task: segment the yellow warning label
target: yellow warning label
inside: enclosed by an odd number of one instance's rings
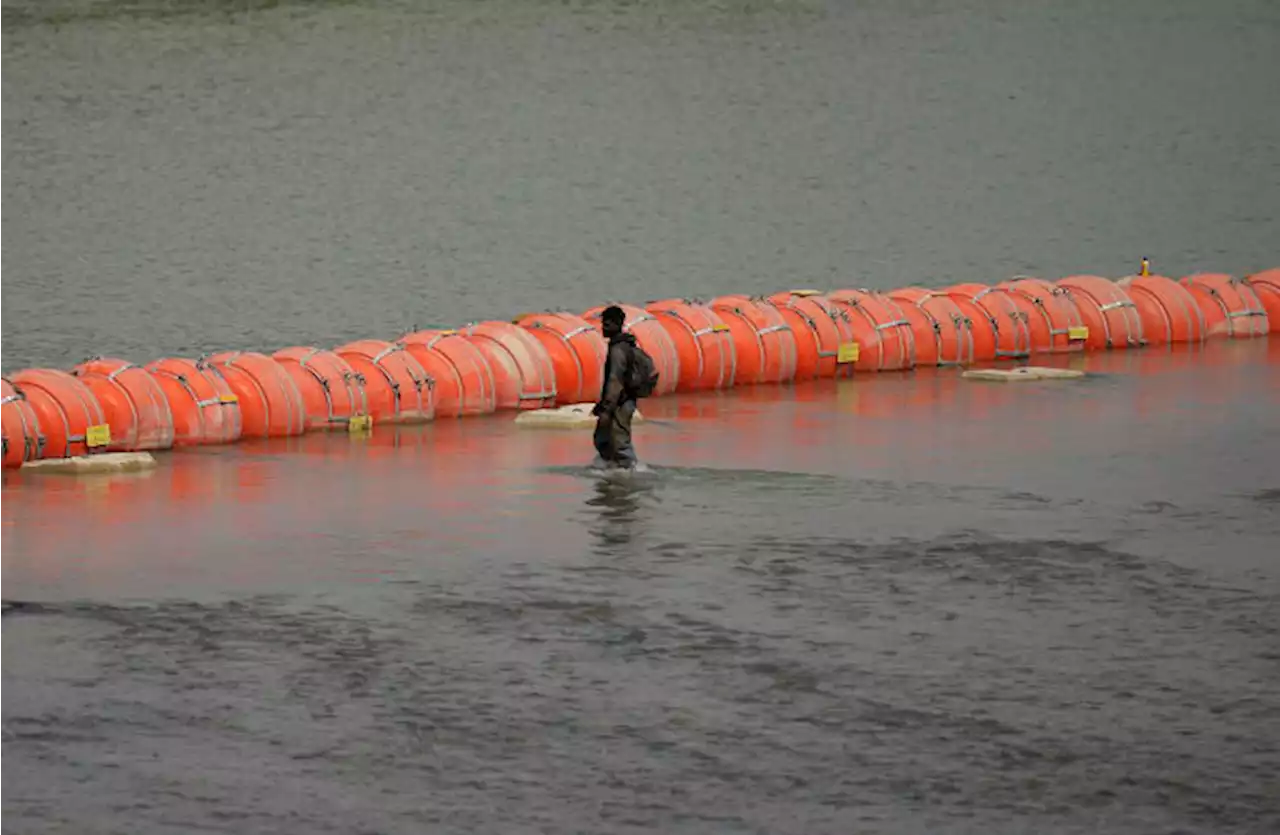
[[[237,403],[238,401],[238,396],[233,393],[221,394],[218,399],[222,403],[226,404]]]
[[[109,424],[89,426],[86,432],[86,445],[90,448],[105,446],[111,444],[111,437]]]
[[[858,343],[854,342],[843,343],[838,346],[837,357],[837,363],[842,364],[853,363],[858,361],[860,353],[860,347]]]
[[[1073,326],[1068,328],[1068,337],[1070,341],[1076,341],[1087,340],[1089,335],[1089,330],[1087,326]]]
[[[713,332],[726,332],[730,330],[729,326],[727,324],[720,323],[716,324],[713,324],[712,329]]]
[[[366,434],[372,432],[372,417],[369,415],[357,415],[350,418],[348,422],[348,430],[350,434]]]

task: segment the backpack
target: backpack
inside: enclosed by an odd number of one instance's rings
[[[632,357],[626,372],[625,383],[628,392],[637,399],[650,396],[655,389],[660,375],[651,356],[637,343],[632,343],[631,348]]]

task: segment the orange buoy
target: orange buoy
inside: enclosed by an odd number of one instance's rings
[[[915,286],[889,291],[886,295],[898,304],[911,326],[916,355],[916,363],[920,365],[965,366],[973,363],[975,354],[974,328],[970,319],[951,297],[943,293]],[[991,333],[991,351],[994,358],[994,334]],[[913,309],[919,313],[918,317],[912,314]]]
[[[292,379],[299,392],[304,406],[308,429],[349,429],[353,417],[367,416],[369,412],[363,381],[360,376],[345,359],[332,351],[309,346],[294,346],[281,349],[273,353],[272,357]]]
[[[894,371],[912,369],[915,355],[914,336],[909,321],[892,298],[869,290],[855,289],[840,289],[827,294],[828,299],[847,311],[860,348],[856,368],[862,371]]]
[[[24,393],[17,390],[8,378],[0,378],[0,410],[3,444],[3,468],[18,468],[28,461],[40,459],[44,440],[40,430],[38,419]]]
[[[1280,268],[1274,268],[1247,276],[1243,280],[1253,290],[1259,301],[1267,313],[1269,326],[1273,332],[1280,331]]]
[[[1086,342],[1087,332],[1077,307],[1068,297],[1066,290],[1041,279],[1029,277],[1019,277],[996,285],[1009,293],[1009,298],[1020,308],[1029,333],[1030,353],[1054,353],[1083,351]]]
[[[452,330],[421,330],[400,336],[399,341],[436,382],[435,391],[436,413],[438,417],[491,414],[497,409],[497,396],[494,372],[484,354],[471,342]]]
[[[303,434],[307,428],[307,414],[301,393],[292,378],[279,362],[266,355],[257,352],[227,351],[207,357],[207,363],[219,371],[239,400],[242,420],[241,438],[270,437],[289,437]]]
[[[1182,285],[1164,276],[1147,274],[1130,276],[1119,280],[1117,284],[1133,301],[1142,324],[1143,339],[1150,344],[1202,342],[1207,334],[1204,315],[1191,293]]]
[[[497,408],[528,410],[553,406],[557,396],[554,366],[548,353],[539,340],[524,329],[510,322],[486,321],[466,326],[459,331],[460,335],[475,344],[485,356],[493,370],[498,390]]]
[[[796,355],[794,380],[800,381],[818,379],[821,362],[820,350],[823,339],[830,342],[835,328],[834,322],[814,319],[807,314],[787,305],[791,294],[775,294],[780,300],[775,302],[775,296],[767,297],[762,301],[772,306],[779,312],[791,331]]]
[[[1124,290],[1108,279],[1094,275],[1077,275],[1059,279],[1056,284],[1067,289],[1069,298],[1076,307],[1084,324],[1089,330],[1085,350],[1121,349],[1139,347],[1143,344],[1142,324],[1133,301]]]
[[[203,445],[233,443],[241,438],[242,418],[239,400],[220,371],[203,360],[192,360],[180,358],[164,358],[149,363],[145,368],[157,381],[169,404],[174,426],[174,446]]]
[[[80,379],[62,370],[40,368],[21,370],[9,378],[15,390],[25,395],[46,441],[39,455],[44,459],[74,457],[104,451],[109,440],[109,430],[102,408],[94,394]]]
[[[712,299],[708,304],[721,318],[729,328],[734,344],[736,361],[735,385],[790,382],[795,379],[797,364],[797,351],[796,338],[779,309],[766,301],[732,293]]]
[[[690,300],[673,298],[649,302],[645,310],[652,314],[667,332],[678,356],[680,375],[677,385],[678,391],[712,390],[721,389],[732,385],[736,361],[734,345],[728,326],[714,310],[709,307]]]
[[[935,321],[924,309],[908,300],[900,300],[891,293],[884,294],[896,304],[903,317],[907,322],[912,334],[911,346],[913,353],[911,360],[913,366],[935,367],[940,364],[939,360],[940,340]]]
[[[1267,335],[1271,330],[1266,310],[1250,285],[1227,274],[1215,273],[1199,273],[1183,277],[1180,282],[1192,295],[1205,317],[1207,337],[1248,338]]]
[[[727,310],[722,311],[714,303],[718,300],[713,299],[710,303],[693,299],[694,304],[706,307],[716,314],[727,329],[733,346],[734,368],[733,374],[727,386],[733,386],[758,383],[763,373],[763,348],[755,327],[746,319]],[[726,298],[746,300],[746,296],[733,296]]]
[[[978,362],[989,362],[997,359],[997,336],[995,324],[987,311],[965,296],[947,294],[947,296],[960,310],[968,322],[973,340],[973,361]]]
[[[156,378],[143,368],[122,359],[94,357],[76,366],[72,371],[94,394],[103,410],[105,421],[111,428],[111,442],[107,446],[107,451],[134,451],[172,448],[174,441],[174,421],[167,397]]]
[[[1030,334],[1027,318],[1007,290],[972,282],[954,285],[943,290],[948,296],[967,298],[984,311],[991,322],[996,339],[996,360],[1027,358],[1030,354]]]
[[[374,339],[353,341],[332,350],[342,358],[362,377],[368,409],[374,424],[424,423],[433,420],[435,415],[434,382],[422,366],[402,345]]]
[[[566,405],[596,400],[601,389],[603,370],[607,349],[605,341],[596,327],[577,315],[563,312],[525,313],[513,319],[514,323],[526,330],[538,340],[546,351],[553,366],[557,404]]]
[[[652,396],[661,396],[677,391],[682,371],[680,356],[669,332],[655,316],[642,308],[619,304],[625,315],[623,330],[634,335],[638,343],[653,359],[659,377]],[[598,326],[605,306],[598,306],[583,312],[582,318]]]
[[[777,307],[792,329],[797,349],[797,364],[796,379],[826,378],[850,376],[855,368],[856,335],[848,312],[830,301],[818,291],[792,290],[774,294],[766,300]]]

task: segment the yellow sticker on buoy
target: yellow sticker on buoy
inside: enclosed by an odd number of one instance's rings
[[[218,401],[222,403],[227,404],[238,403],[238,396],[232,393],[219,395]]]
[[[370,415],[357,415],[351,417],[348,422],[348,430],[350,434],[364,434],[372,431],[372,419]]]
[[[811,289],[794,289],[789,291],[792,296],[809,297],[823,294],[822,291]]]
[[[714,332],[726,332],[730,330],[729,325],[721,323],[716,323],[718,324],[713,324],[711,330]]]
[[[837,357],[837,363],[842,364],[853,363],[858,361],[860,354],[860,347],[858,343],[854,342],[843,343],[838,346]]]
[[[111,441],[110,427],[106,424],[89,426],[86,431],[86,444],[89,448],[93,448],[110,445]]]
[[[1087,340],[1089,335],[1089,330],[1087,326],[1072,326],[1068,328],[1068,337],[1070,341],[1078,341]]]

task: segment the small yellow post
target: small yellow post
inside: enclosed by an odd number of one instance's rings
[[[1140,276],[1150,276],[1150,260],[1145,256],[1141,260]]]

